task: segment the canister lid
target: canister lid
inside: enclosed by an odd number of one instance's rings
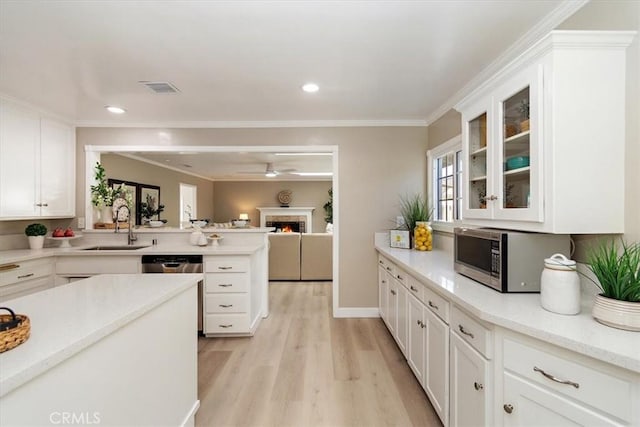
[[[548,258],[544,259],[545,268],[549,268],[559,270],[572,270],[572,271],[576,270],[576,262],[567,258],[564,255],[557,253]]]

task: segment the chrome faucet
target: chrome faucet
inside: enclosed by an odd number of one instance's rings
[[[119,213],[121,208],[126,208],[129,219],[128,239],[127,242],[128,245],[133,245],[133,242],[137,241],[137,237],[133,233],[133,227],[131,215],[131,211],[127,205],[122,205],[117,208],[116,212],[115,233],[119,233]]]

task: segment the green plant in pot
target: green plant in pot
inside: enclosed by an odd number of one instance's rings
[[[114,190],[108,185],[105,168],[98,162],[96,162],[94,178],[96,182],[95,184],[90,186],[92,204],[98,209],[100,210],[100,221],[103,223],[113,223],[113,209],[112,209],[114,198]]]
[[[25,229],[25,233],[28,237],[29,245],[31,249],[39,249],[43,248],[45,236],[47,232],[47,229],[45,225],[38,223],[33,223],[28,225]]]
[[[333,192],[332,188],[328,190],[329,200],[325,203],[323,207],[325,212],[325,222],[327,223],[327,227],[326,230],[329,231],[333,229],[332,224],[333,226]]]
[[[601,292],[595,299],[592,314],[594,318],[603,324],[621,329],[640,331],[640,243],[627,244],[623,241],[619,250],[614,241],[601,244],[590,251],[588,255],[588,267],[598,280],[597,285]]]
[[[415,231],[417,223],[426,223],[430,220],[432,212],[427,203],[420,194],[415,194],[411,196],[405,196],[400,198],[400,212],[404,222],[405,227],[411,232]],[[415,243],[415,236],[412,235],[412,247]]]

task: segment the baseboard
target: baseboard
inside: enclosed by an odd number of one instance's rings
[[[379,311],[378,307],[339,307],[333,312],[333,317],[338,318],[375,318],[380,317]]]
[[[197,400],[196,401],[189,412],[185,417],[185,418],[181,424],[181,427],[191,427],[195,425],[195,415],[197,412],[200,406],[200,402],[201,401]]]

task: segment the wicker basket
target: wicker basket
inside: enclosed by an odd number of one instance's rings
[[[0,315],[0,342],[0,353],[10,350],[25,342],[30,337],[30,319],[25,315],[17,315],[10,309],[6,307],[0,307],[0,310],[5,310],[9,312],[9,315]],[[8,323],[15,323],[6,329]]]

